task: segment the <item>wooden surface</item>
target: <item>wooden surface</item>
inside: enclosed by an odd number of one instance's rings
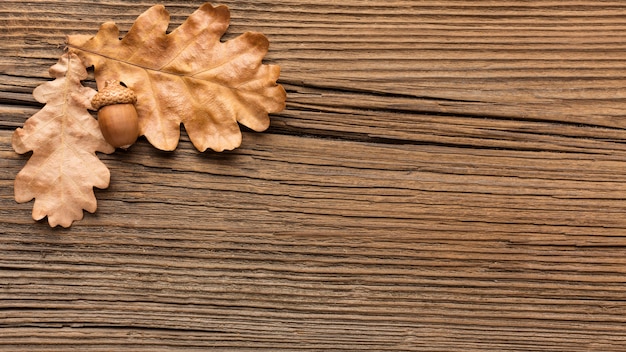
[[[96,191],[100,207],[67,230],[31,220],[32,203],[18,204],[13,200],[13,179],[29,157],[15,154],[10,145],[11,132],[42,106],[31,95],[33,88],[49,79],[47,71],[62,53],[66,33],[95,34],[101,22],[113,20],[124,30],[153,3],[142,1],[1,1],[0,8],[0,351],[304,350],[315,351],[626,351],[626,4],[621,1],[323,1],[319,0],[222,1],[231,8],[232,21],[226,40],[249,30],[265,32],[272,44],[266,61],[282,65],[281,82],[288,91],[287,110],[272,117],[272,126],[266,133],[245,132],[242,148],[221,154],[196,152],[185,136],[174,153],[158,152],[143,139],[128,151],[101,156],[113,174],[109,189]],[[173,29],[200,5],[200,1],[164,1],[172,16]]]

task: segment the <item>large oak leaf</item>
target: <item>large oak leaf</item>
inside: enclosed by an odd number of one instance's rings
[[[74,35],[68,36],[68,46],[82,57],[88,66],[93,65],[99,89],[108,80],[114,79],[123,82],[135,91],[138,99],[136,105],[139,117],[140,131],[155,147],[164,150],[176,149],[180,135],[180,124],[183,123],[194,146],[201,151],[211,148],[216,151],[234,149],[240,145],[241,137],[238,122],[256,131],[264,131],[269,125],[268,113],[281,111],[285,106],[286,93],[282,86],[276,84],[280,70],[278,66],[262,64],[262,60],[268,49],[269,43],[265,36],[259,33],[247,32],[234,39],[224,42],[219,41],[228,26],[230,16],[227,6],[214,7],[206,2],[180,26],[170,33],[166,34],[169,23],[169,14],[162,5],[155,5],[139,16],[127,34],[121,40],[118,27],[112,22],[104,23],[95,36]]]
[[[13,135],[12,142],[14,150],[20,154],[32,151],[32,156],[16,177],[14,188],[16,202],[26,202],[35,198],[32,215],[35,220],[39,220],[47,216],[50,227],[58,226],[69,227],[74,220],[83,219],[83,209],[93,213],[96,209],[97,203],[92,187],[104,188],[108,187],[110,174],[106,166],[98,159],[95,152],[113,153],[114,148],[105,141],[101,133],[97,122],[86,109],[91,107],[90,100],[96,92],[90,88],[82,86],[81,81],[87,77],[87,72],[79,57],[67,52],[49,70],[50,74],[55,80],[41,84],[32,92],[37,101],[46,104],[41,110],[27,120],[22,128],[17,128]]]

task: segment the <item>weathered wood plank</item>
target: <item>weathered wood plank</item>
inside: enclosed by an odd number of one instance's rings
[[[0,349],[10,351],[57,350],[228,350],[601,351],[623,351],[626,347],[626,157],[624,126],[626,8],[620,1],[349,1],[285,0],[278,2],[224,1],[232,10],[232,24],[226,39],[252,29],[266,34],[272,43],[268,61],[282,65],[281,81],[288,90],[288,110],[273,117],[271,130],[261,134],[245,132],[242,148],[226,153],[197,153],[184,136],[176,152],[157,152],[142,139],[128,151],[101,156],[113,174],[110,188],[96,191],[100,208],[70,229],[51,229],[30,219],[31,204],[14,203],[12,182],[28,156],[15,155],[10,146],[11,132],[42,106],[31,97],[32,88],[49,79],[47,71],[61,53],[67,33],[94,34],[102,21],[115,20],[125,32],[136,16],[153,4],[145,1],[4,1],[0,2],[0,321]],[[167,1],[174,29],[203,1]]]
[[[496,348],[514,350],[516,345],[551,350],[586,350],[590,341],[603,340],[602,349],[623,346],[626,306],[622,302],[625,265],[623,198],[626,186],[619,174],[626,164],[609,156],[573,155],[564,160],[559,153],[490,151],[427,146],[384,145],[315,139],[267,134],[246,134],[244,147],[228,154],[199,154],[185,143],[174,153],[155,153],[144,140],[127,152],[103,157],[113,174],[111,189],[99,193],[99,211],[65,231],[32,225],[27,205],[13,203],[9,190],[13,175],[25,159],[5,149],[2,153],[3,193],[0,220],[5,226],[0,259],[2,323],[8,329],[0,344],[42,343],[57,349],[86,334],[85,348],[97,346],[105,339],[111,346],[129,344],[148,349],[151,345],[289,348],[291,342],[304,349],[427,350],[433,344],[455,348]],[[1,145],[9,145],[9,132],[2,132]],[[119,327],[124,333],[109,334],[107,327]],[[54,328],[54,339],[38,328]]]
[[[554,137],[586,135],[617,142],[608,148],[621,148],[625,89],[623,57],[625,45],[621,38],[626,26],[618,17],[626,11],[616,2],[569,2],[520,4],[513,2],[486,3],[482,2],[464,3],[398,1],[382,6],[376,1],[358,5],[326,5],[312,1],[290,1],[275,5],[255,5],[244,2],[224,2],[232,8],[233,22],[227,39],[247,30],[260,30],[273,41],[268,60],[282,65],[281,79],[290,91],[289,111],[275,118],[274,125],[294,134],[306,128],[317,134],[368,136],[431,143],[455,143],[479,146],[483,143],[499,148],[523,148],[514,132],[522,133],[525,140],[532,136],[549,144]],[[0,5],[0,13],[7,14],[0,27],[4,28],[0,65],[4,85],[0,101],[35,103],[29,92],[47,76],[47,68],[56,61],[68,33],[93,34],[103,20],[115,20],[124,31],[149,4],[103,4],[98,16],[92,15],[92,8],[79,1],[71,1],[51,6],[49,2],[24,3],[7,1]],[[178,25],[198,4],[172,2],[168,7],[173,14],[172,28]],[[50,11],[64,14],[51,18]]]

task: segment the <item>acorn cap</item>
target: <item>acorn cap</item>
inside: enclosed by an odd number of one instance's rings
[[[92,98],[91,103],[94,109],[97,110],[104,106],[118,104],[132,104],[136,103],[137,99],[136,95],[131,89],[121,85],[119,81],[115,80],[110,80],[105,82],[105,87],[102,89]]]

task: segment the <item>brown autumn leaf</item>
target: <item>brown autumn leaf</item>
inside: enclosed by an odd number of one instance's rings
[[[87,77],[87,72],[79,57],[71,53],[66,53],[50,68],[49,73],[55,80],[41,84],[32,93],[37,101],[46,104],[41,110],[27,120],[22,128],[17,128],[12,137],[12,144],[15,151],[21,154],[32,151],[32,155],[24,167],[17,175],[14,186],[16,202],[26,202],[35,198],[32,215],[35,220],[39,220],[47,216],[51,228],[58,225],[69,227],[74,220],[83,219],[83,209],[93,213],[96,209],[97,203],[92,187],[104,188],[108,187],[110,174],[106,166],[98,159],[95,152],[112,153],[115,149],[105,141],[95,120],[86,109],[91,107],[90,99],[97,92],[90,88],[82,86],[81,81]]]
[[[136,108],[139,116],[140,132],[156,147],[162,150],[172,150],[176,148],[180,135],[180,124],[183,123],[192,142],[198,150],[203,151],[209,148],[218,151],[234,149],[240,145],[241,137],[238,122],[256,131],[264,131],[269,125],[268,113],[282,111],[285,106],[286,93],[282,86],[276,84],[280,70],[278,66],[262,64],[262,59],[268,50],[269,42],[262,33],[247,32],[234,39],[223,42],[219,40],[228,27],[230,15],[227,6],[213,6],[206,2],[180,26],[170,33],[166,34],[169,23],[169,14],[162,5],[155,5],[139,16],[127,34],[120,40],[118,27],[112,22],[103,23],[95,37],[72,35],[68,37],[68,46],[81,57],[87,66],[94,66],[96,80],[100,89],[107,80],[119,80],[135,91],[137,98]]]

